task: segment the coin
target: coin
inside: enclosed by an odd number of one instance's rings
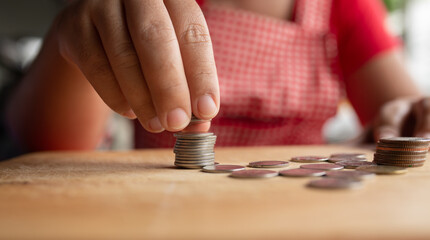
[[[375,163],[364,161],[342,161],[340,162],[336,162],[335,164],[342,166],[347,169],[354,169],[360,166],[371,166],[376,165]]]
[[[345,168],[342,166],[330,163],[328,164],[311,164],[301,165],[300,168],[308,169],[325,170],[339,170]]]
[[[386,153],[405,154],[423,154],[428,152],[428,148],[421,148],[423,147],[417,148],[405,148],[404,146],[396,147],[395,146],[385,147],[380,144],[378,144],[378,145],[376,148],[378,153]]]
[[[175,161],[174,165],[181,168],[194,169],[200,169],[205,166],[213,165],[213,163],[211,164],[186,164],[176,163]]]
[[[391,138],[382,138],[378,141],[381,143],[388,144],[395,144],[407,146],[429,146],[430,140],[429,138],[409,137],[393,137]]]
[[[362,166],[357,168],[358,172],[359,171],[371,172],[377,174],[386,175],[403,174],[407,172],[407,169],[402,167],[389,166],[385,166],[378,165],[374,166]]]
[[[295,162],[304,163],[323,162],[328,160],[328,158],[327,157],[319,156],[296,156],[291,159],[291,161]]]
[[[287,161],[257,161],[253,162],[250,162],[248,166],[250,167],[257,168],[274,168],[285,167],[289,165],[289,162]]]
[[[317,177],[325,175],[326,172],[322,170],[310,169],[296,168],[298,169],[289,169],[280,171],[279,173],[281,176],[292,177]]]
[[[226,165],[222,164],[224,165],[219,165],[207,166],[203,167],[202,171],[204,172],[213,173],[228,173],[245,169],[245,167],[238,165]]]
[[[361,171],[328,171],[326,174],[327,177],[339,178],[343,178],[354,179],[360,180],[373,178],[375,175],[374,173]]]
[[[328,162],[334,163],[342,161],[352,161],[350,160],[359,161],[367,161],[366,158],[356,157],[330,157],[328,160]]]
[[[331,155],[330,154],[330,158],[335,158],[339,157],[340,158],[344,157],[345,158],[366,158],[366,155],[362,153],[336,153]]]
[[[427,157],[427,154],[413,155],[405,155],[387,154],[375,153],[374,156],[374,158],[388,159],[397,160],[420,160],[424,159],[424,161]]]
[[[383,159],[375,158],[373,162],[378,163],[384,163],[382,162],[388,163],[399,164],[406,163],[415,164],[419,163],[423,163],[427,160],[426,159],[414,160],[399,160]]]
[[[424,163],[394,163],[390,162],[390,163],[379,162],[376,164],[381,165],[391,166],[402,167],[420,167],[424,166]]]
[[[200,160],[180,160],[176,159],[175,161],[176,163],[185,164],[200,164],[198,163],[204,164],[208,164],[212,163],[212,164],[214,163],[214,159]]]
[[[343,178],[322,178],[324,179],[313,180],[309,182],[307,186],[310,187],[314,188],[331,189],[348,189],[361,187],[362,185],[361,181]]]
[[[239,178],[267,178],[274,177],[278,175],[278,172],[270,170],[239,170],[241,171],[237,171],[233,172],[229,175],[230,177]]]
[[[173,135],[177,138],[180,138],[181,140],[188,139],[198,139],[212,137],[217,137],[212,133],[176,133]]]

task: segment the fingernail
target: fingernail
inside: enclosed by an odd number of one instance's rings
[[[201,117],[208,118],[212,118],[217,112],[217,107],[213,99],[210,95],[203,95],[198,99],[197,106],[197,110],[198,110]]]
[[[150,120],[149,119],[148,125],[150,129],[154,132],[160,132],[164,131],[164,128],[162,126],[160,121],[158,117],[155,117]]]
[[[186,127],[189,123],[190,120],[187,114],[184,110],[180,108],[176,108],[168,113],[167,116],[167,121],[168,127],[172,130],[181,130]]]
[[[133,110],[131,109],[129,109],[129,110],[121,114],[123,116],[130,119],[136,119],[137,117]]]

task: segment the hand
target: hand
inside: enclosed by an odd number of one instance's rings
[[[200,119],[211,119],[217,114],[219,107],[219,87],[211,42],[207,26],[201,11],[195,0],[82,0],[71,3],[59,16],[56,31],[60,53],[65,59],[79,68],[106,104],[117,113],[130,118],[138,118],[143,127],[150,132],[179,131],[188,125],[192,112]]]
[[[381,138],[403,136],[430,137],[430,97],[420,98],[414,97],[416,98],[403,98],[394,100],[387,103],[382,106],[379,116],[376,119],[374,126],[374,138],[376,142]]]

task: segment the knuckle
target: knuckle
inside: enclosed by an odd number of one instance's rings
[[[180,42],[183,44],[188,44],[207,43],[211,43],[210,37],[208,29],[204,25],[195,23],[190,23],[186,28],[180,35]]]
[[[89,70],[89,74],[98,78],[111,78],[113,77],[109,63],[106,61],[100,61],[98,62],[92,63],[90,68],[88,68]]]
[[[173,29],[166,24],[162,22],[157,21],[153,21],[140,29],[138,33],[138,39],[142,41],[147,44],[152,44],[150,45],[161,43],[168,43],[174,41],[176,41],[176,37]]]
[[[216,74],[213,72],[215,71],[207,70],[196,71],[191,77],[191,80],[197,83],[204,83],[208,81],[209,80],[213,79]]]
[[[121,43],[114,47],[115,51],[113,55],[114,60],[115,64],[116,67],[127,70],[135,69],[139,67],[139,63],[137,54],[134,49],[130,42],[125,42],[127,43]]]
[[[180,91],[183,87],[183,84],[177,81],[171,81],[167,83],[161,86],[160,85],[160,90],[163,95],[170,95],[174,93],[176,94],[182,92]]]

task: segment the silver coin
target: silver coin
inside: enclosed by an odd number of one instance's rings
[[[197,141],[187,140],[177,140],[175,146],[181,146],[185,147],[199,145],[199,146],[214,145],[216,143],[216,139],[208,139],[204,140]]]
[[[186,157],[184,158],[190,157],[192,158],[197,156],[199,157],[203,157],[214,156],[215,154],[214,152],[206,153],[198,153],[194,154],[188,153],[184,153],[180,152],[182,153],[177,153],[176,156],[179,157]]]
[[[179,139],[199,139],[203,138],[216,137],[213,133],[207,132],[209,133],[175,133],[174,136]]]
[[[414,145],[419,144],[426,144],[430,143],[430,138],[411,137],[394,137],[390,138],[381,138],[379,141],[382,143],[388,143],[388,144],[392,143],[397,144],[395,143],[408,144]]]
[[[356,157],[330,157],[328,160],[328,162],[334,163],[342,161],[348,161],[352,160],[357,161],[367,161],[367,159],[366,158]]]
[[[376,165],[375,163],[364,161],[340,161],[342,162],[337,162],[334,164],[342,166],[347,169],[354,169],[361,166],[372,166]]]
[[[327,177],[340,178],[345,178],[359,180],[370,179],[375,177],[375,175],[374,173],[359,171],[353,170],[355,171],[328,171],[326,174]]]
[[[357,168],[357,170],[362,171],[376,173],[374,174],[388,175],[403,174],[407,173],[407,169],[402,167],[390,166],[374,165],[376,166],[362,166]]]
[[[245,167],[238,165],[227,165],[221,164],[223,165],[219,165],[207,166],[203,167],[202,171],[204,172],[213,173],[230,173],[235,171],[244,170],[245,168]]]
[[[175,161],[192,161],[190,162],[196,161],[200,161],[213,160],[216,158],[214,157],[201,157],[187,158],[179,157],[175,157]]]
[[[291,158],[291,161],[295,162],[304,163],[323,162],[328,160],[328,158],[327,157],[319,156],[298,156]]]
[[[349,189],[361,187],[362,185],[361,181],[354,180],[343,178],[322,178],[324,179],[313,180],[309,182],[307,186],[312,188],[329,189]]]
[[[280,171],[279,173],[281,176],[292,177],[317,177],[325,175],[326,172],[322,170],[310,169],[296,168],[298,169],[289,169]]]
[[[289,162],[285,161],[271,161],[268,160],[264,161],[260,161],[250,162],[248,166],[250,167],[257,168],[272,168],[285,167],[289,165]]]
[[[186,167],[194,167],[194,166],[198,167],[202,167],[210,165],[214,165],[214,162],[200,163],[191,163],[193,164],[179,163],[175,162],[174,164],[177,166]]]
[[[230,174],[229,176],[235,178],[267,178],[274,177],[278,175],[278,172],[270,170],[239,170],[241,171],[236,171]]]
[[[300,168],[308,169],[325,170],[340,170],[344,168],[343,166],[338,165],[331,163],[327,163],[329,164],[309,164],[301,165]]]
[[[195,116],[193,114],[190,121],[190,125],[191,124],[197,123],[210,122],[210,120],[205,120],[199,119]]]
[[[342,157],[349,158],[366,158],[366,155],[362,153],[337,153],[330,155],[330,158]]]
[[[209,145],[202,145],[186,146],[175,146],[174,149],[177,150],[189,151],[190,150],[200,151],[213,150],[214,146],[213,144]]]
[[[175,160],[175,163],[190,164],[201,163],[205,163],[214,162],[214,159],[208,159],[206,160],[191,160],[193,161],[187,160]]]

